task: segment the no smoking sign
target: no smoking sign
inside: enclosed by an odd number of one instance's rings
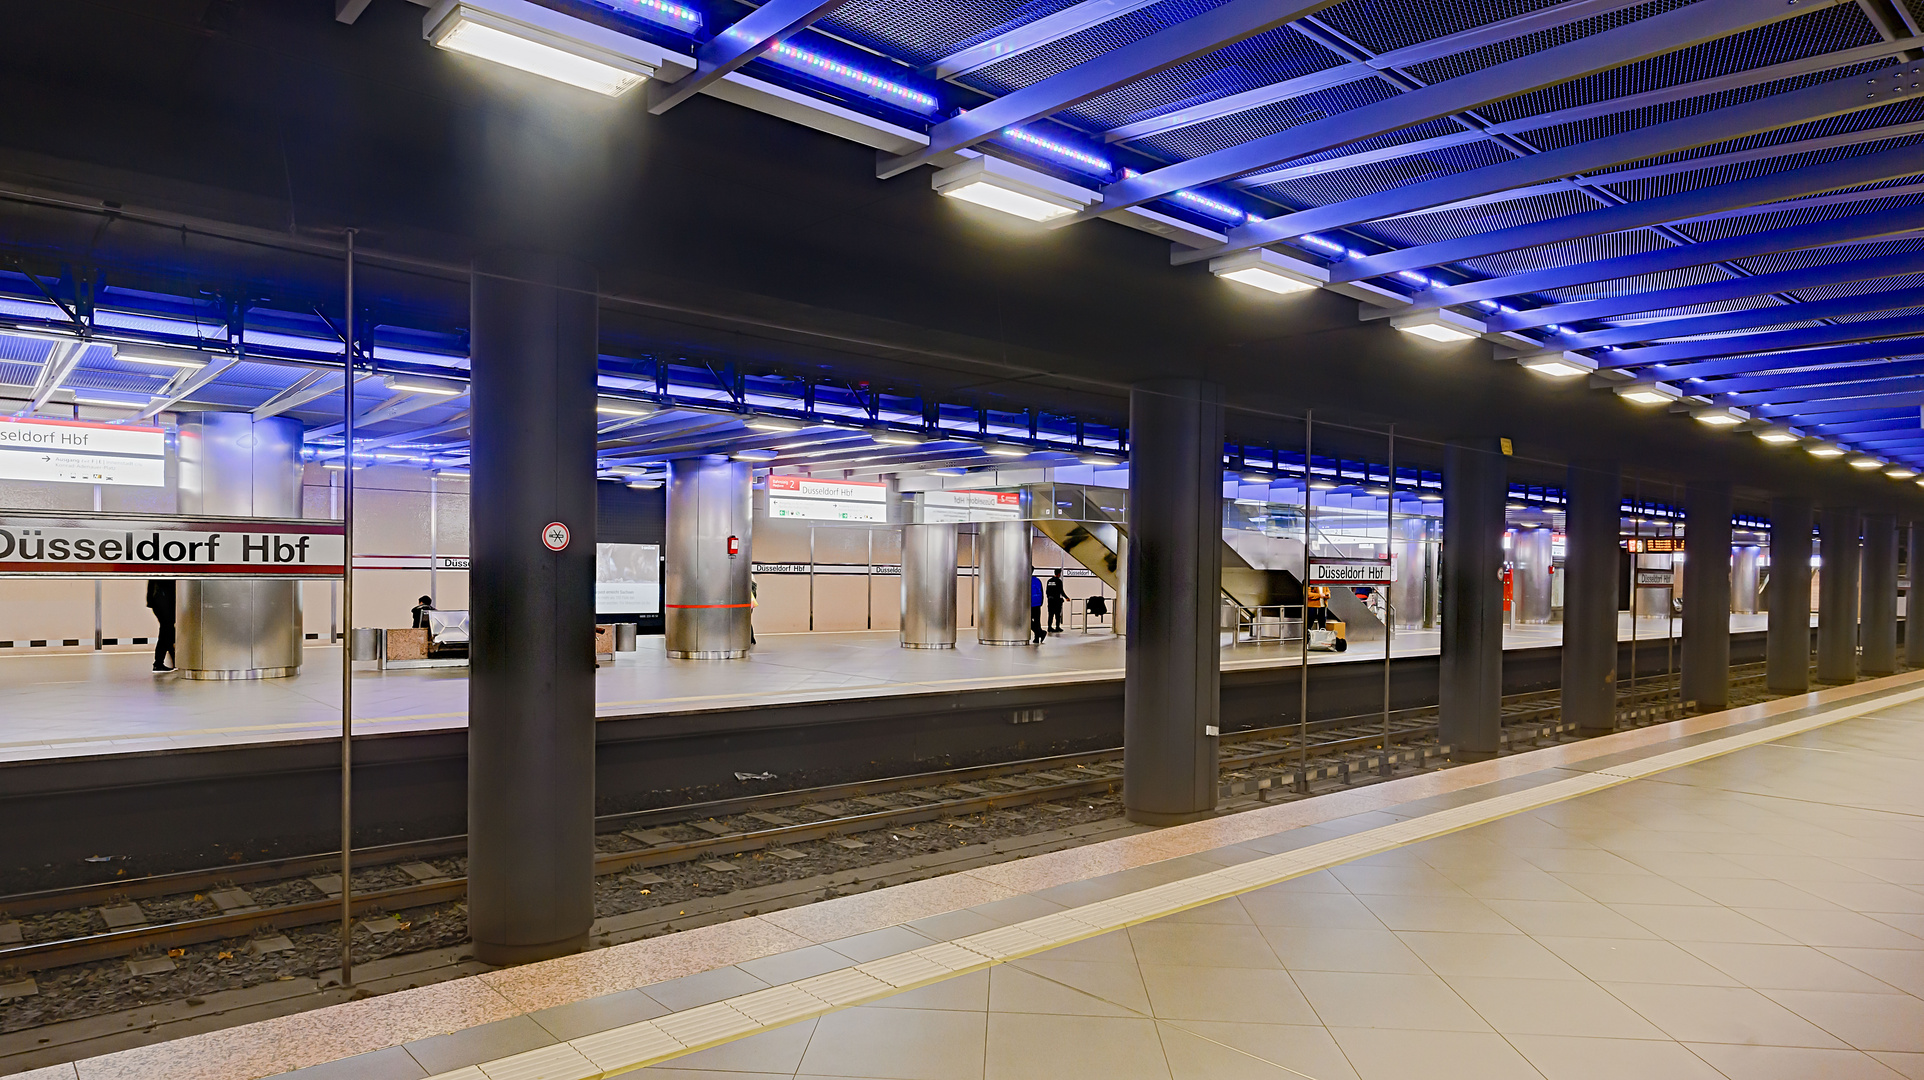
[[[561,552],[568,546],[570,539],[570,532],[565,524],[558,522],[552,522],[545,526],[542,532],[542,541],[545,547],[554,552]]]

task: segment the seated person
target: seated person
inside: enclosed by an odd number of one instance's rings
[[[428,612],[435,609],[431,597],[424,595],[419,597],[417,605],[412,610],[412,628],[419,629],[428,629]]]

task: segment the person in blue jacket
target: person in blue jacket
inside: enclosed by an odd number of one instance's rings
[[[1047,633],[1042,626],[1041,615],[1044,599],[1044,587],[1040,577],[1032,577],[1031,586],[1031,618],[1033,643],[1039,644],[1046,640]]]

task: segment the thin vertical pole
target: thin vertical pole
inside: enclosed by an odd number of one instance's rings
[[[344,562],[342,614],[346,631],[342,640],[341,771],[341,986],[352,987],[351,799],[352,795],[352,676],[354,461],[355,382],[354,347],[355,338],[354,229],[346,233],[345,271],[344,344],[344,407],[343,435],[344,457],[343,482]]]
[[[429,593],[431,601],[438,607],[439,602],[438,591],[438,479],[431,472],[429,495],[430,570]]]
[[[1393,582],[1395,565],[1394,556],[1394,535],[1396,483],[1394,441],[1394,424],[1388,428],[1388,493],[1386,505],[1386,533],[1385,552],[1391,572],[1392,580],[1383,586],[1384,607],[1385,653],[1383,676],[1383,774],[1388,775],[1391,771],[1389,760],[1390,742],[1390,686],[1394,612]]]
[[[1678,704],[1681,709],[1683,691],[1681,674],[1678,670],[1674,653],[1676,635],[1675,616],[1677,593],[1677,520],[1675,516],[1674,505],[1677,501],[1676,487],[1674,481],[1671,485],[1673,506],[1668,521],[1671,544],[1671,580],[1666,596],[1666,672],[1676,678]]]
[[[1304,534],[1302,617],[1299,677],[1300,702],[1299,707],[1300,773],[1299,782],[1303,788],[1307,788],[1308,738],[1307,729],[1309,661],[1309,598],[1311,565],[1310,554],[1313,541],[1313,504],[1312,491],[1313,461],[1313,410],[1307,410],[1305,417]]]
[[[103,649],[102,591],[102,581],[97,578],[93,580],[94,620],[93,650],[97,652]],[[102,497],[100,484],[93,486],[93,510],[98,513],[102,508]]]
[[[1633,542],[1631,546],[1631,580],[1630,603],[1631,643],[1629,673],[1632,693],[1636,693],[1637,666],[1639,577],[1642,517],[1641,482],[1639,478],[1633,486]]]

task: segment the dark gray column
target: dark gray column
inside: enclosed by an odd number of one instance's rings
[[[1824,507],[1820,517],[1819,613],[1817,644],[1817,681],[1839,684],[1854,682],[1858,671],[1856,650],[1859,558],[1860,514],[1855,507]]]
[[[1773,501],[1771,509],[1770,570],[1767,592],[1768,618],[1766,687],[1771,693],[1800,694],[1809,690],[1810,632],[1809,628],[1813,510],[1809,499],[1780,498]]]
[[[1442,608],[1439,689],[1440,741],[1454,747],[1458,759],[1482,759],[1496,756],[1500,745],[1502,673],[1502,537],[1505,525],[1506,469],[1496,440],[1480,440],[1474,443],[1448,443],[1444,460],[1444,535],[1442,547]]]
[[[1152,824],[1171,824],[1203,817],[1214,810],[1218,781],[1217,750],[1220,674],[1218,632],[1221,581],[1223,413],[1220,387],[1195,380],[1148,381],[1132,387],[1130,411],[1130,481],[1125,706],[1125,809],[1130,820]]]
[[[1862,650],[1861,669],[1866,676],[1892,675],[1896,670],[1897,529],[1894,514],[1881,513],[1865,515],[1860,608]]]
[[[1924,605],[1920,605],[1920,581],[1924,579],[1924,520],[1913,519],[1908,527],[1907,572],[1910,584],[1907,590],[1904,662],[1908,667],[1917,668],[1924,667]]]
[[[1581,734],[1605,734],[1615,729],[1615,710],[1621,510],[1621,477],[1615,462],[1571,464],[1568,474],[1569,503],[1566,510],[1566,549],[1562,667],[1562,718],[1578,725]]]
[[[1682,698],[1704,713],[1728,708],[1729,692],[1731,591],[1730,586],[1732,494],[1729,482],[1700,482],[1690,484],[1686,493],[1686,559],[1683,577],[1683,621],[1681,651]]]
[[[595,413],[597,336],[596,276],[589,267],[552,255],[502,251],[475,261],[470,314],[473,412],[471,605],[473,613],[468,739],[468,922],[477,960],[494,964],[518,963],[574,952],[585,945],[593,918],[594,704]],[[559,553],[543,541],[551,522],[565,526],[570,535]]]

